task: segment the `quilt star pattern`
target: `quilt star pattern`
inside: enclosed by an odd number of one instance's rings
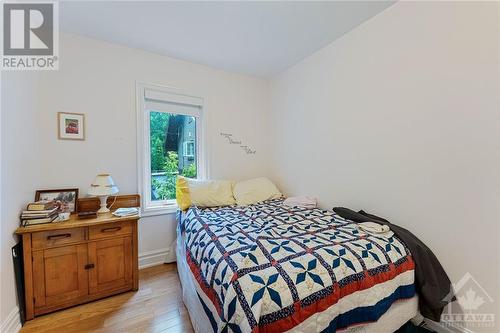
[[[394,235],[374,235],[363,232],[353,222],[343,219],[332,211],[317,209],[291,208],[283,205],[282,200],[278,199],[244,207],[191,208],[181,216],[180,225],[186,250],[186,259],[197,284],[197,292],[208,318],[207,324],[216,332],[282,332],[314,327],[314,331],[331,332],[367,321],[375,321],[397,300],[415,297],[414,276],[414,263],[406,246]]]

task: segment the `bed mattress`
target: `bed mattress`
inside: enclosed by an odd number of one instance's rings
[[[177,250],[178,269],[183,289],[183,297],[196,332],[333,332],[337,331],[358,332],[392,332],[417,314],[417,299],[414,286],[413,260],[406,247],[394,236],[384,238],[363,233],[352,223],[339,217],[332,212],[315,209],[290,208],[283,206],[280,199],[246,207],[229,207],[213,209],[200,209],[193,207],[181,216],[178,229]]]

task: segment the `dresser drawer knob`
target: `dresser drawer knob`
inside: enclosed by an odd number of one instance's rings
[[[110,228],[105,228],[101,229],[101,232],[112,232],[121,230],[121,227],[112,227]]]
[[[86,264],[84,267],[86,270],[91,269],[95,267],[96,266],[92,263],[93,264]]]
[[[49,240],[53,240],[66,238],[70,238],[71,236],[70,232],[65,234],[60,234],[47,236],[48,241]]]

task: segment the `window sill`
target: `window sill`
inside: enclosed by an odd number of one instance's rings
[[[156,216],[174,214],[176,213],[178,209],[178,205],[176,204],[174,205],[162,206],[145,208],[142,210],[141,217],[145,217]]]

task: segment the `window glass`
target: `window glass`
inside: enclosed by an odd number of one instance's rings
[[[192,116],[167,113],[165,112],[149,111],[150,135],[150,152],[151,192],[151,202],[175,199],[175,185],[177,175],[182,175],[186,177],[193,178],[197,178],[196,137],[196,118]]]

